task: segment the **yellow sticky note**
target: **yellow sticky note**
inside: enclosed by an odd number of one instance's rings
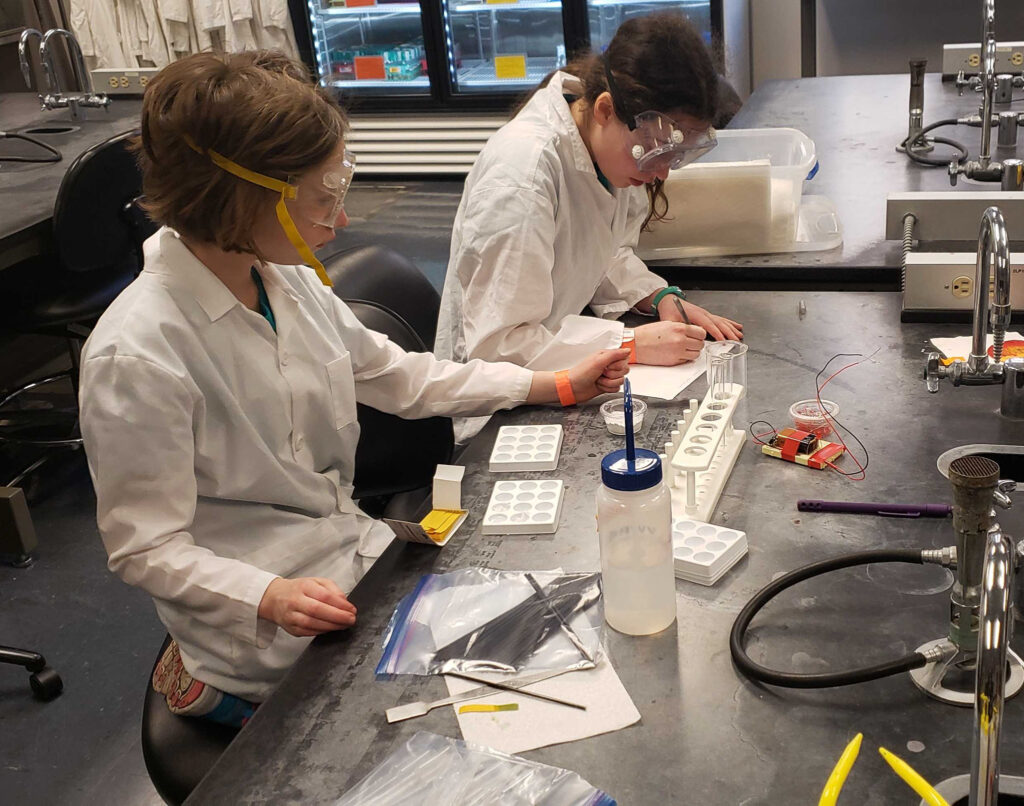
[[[519,0],[486,0],[486,4],[506,4],[515,3]]]
[[[527,77],[526,64],[526,58],[525,54],[520,54],[516,55],[495,56],[495,71],[497,79],[524,79]]]

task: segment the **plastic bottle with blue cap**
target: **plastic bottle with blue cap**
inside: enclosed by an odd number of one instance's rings
[[[628,379],[624,383],[626,447],[607,454],[601,461],[602,484],[597,493],[597,515],[603,583],[605,620],[616,631],[632,635],[644,635],[659,632],[672,624],[676,617],[675,582],[671,532],[671,495],[663,480],[661,462],[655,451],[634,448],[631,390]]]

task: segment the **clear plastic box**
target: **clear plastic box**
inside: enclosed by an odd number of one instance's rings
[[[816,171],[817,159],[813,141],[798,129],[786,128],[724,130],[717,133],[719,145],[696,162],[670,173],[664,187],[669,204],[668,219],[651,224],[650,230],[641,234],[637,252],[644,259],[822,250],[841,245],[842,233],[833,204],[823,196],[803,196],[804,181]]]

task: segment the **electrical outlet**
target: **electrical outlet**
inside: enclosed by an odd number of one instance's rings
[[[109,95],[139,95],[143,94],[148,84],[159,71],[159,68],[150,68],[118,69],[102,68],[91,71],[93,85],[96,91],[105,93]]]
[[[971,296],[973,288],[973,281],[971,277],[964,275],[959,275],[952,281],[951,290],[953,296],[959,298]]]
[[[977,74],[981,67],[981,46],[977,43],[958,43],[943,45],[943,53],[942,74],[954,77],[962,69],[966,75]],[[1020,73],[1024,67],[1024,42],[997,43],[995,68],[997,73]]]

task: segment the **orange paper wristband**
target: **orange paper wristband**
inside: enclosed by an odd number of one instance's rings
[[[577,402],[570,382],[568,370],[561,370],[554,373],[556,389],[560,402],[562,406],[568,406],[575,405]]]
[[[628,363],[633,364],[638,363],[637,358],[635,338],[627,340],[624,340],[620,346],[620,348],[629,348],[629,358]]]

